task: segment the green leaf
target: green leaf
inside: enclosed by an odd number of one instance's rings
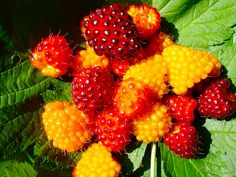
[[[4,161],[6,162],[0,162],[0,176],[3,177],[35,177],[37,176],[37,172],[35,170],[31,165],[26,162],[8,161]]]
[[[163,0],[157,1],[153,0],[152,2],[153,6],[157,8],[159,11],[162,17],[166,18],[168,21],[173,23],[181,17],[187,11],[185,10],[191,9],[192,6],[198,2],[200,1],[198,0],[171,0],[173,1],[167,0]]]
[[[26,100],[38,95],[42,92],[48,89],[51,83],[49,78],[47,78],[41,75],[36,69],[32,68],[31,64],[29,60],[27,60],[17,65],[12,68],[0,73],[0,108],[1,108],[22,103]]]
[[[8,156],[12,154],[20,151],[24,151],[27,147],[34,143],[41,131],[41,125],[39,117],[40,115],[38,111],[25,113],[20,115],[14,115],[13,113],[12,117],[9,113],[3,113],[3,111],[0,111],[1,115],[4,115],[0,120],[1,129],[0,134],[0,157],[3,156]]]
[[[221,168],[219,168],[224,174],[224,170],[225,172],[229,176],[234,176],[236,172],[236,123],[236,119],[235,119],[228,121],[220,121],[207,119],[205,124],[206,128],[210,131],[211,135],[212,141],[210,152],[210,153],[214,154],[218,154],[216,158],[220,158],[220,162]]]
[[[80,151],[71,153],[67,153],[61,150],[54,147],[53,148],[52,142],[48,141],[48,140],[44,131],[43,131],[41,135],[37,139],[33,149],[33,155],[32,155],[34,159],[34,165],[41,168],[46,169],[54,170],[59,169],[65,169],[63,170],[69,169],[79,160],[81,153]]]
[[[135,149],[131,152],[127,151],[128,158],[130,159],[133,164],[133,171],[134,171],[138,168],[139,168],[142,162],[143,157],[145,153],[147,145],[144,143],[139,143],[140,145],[139,147]]]
[[[53,86],[54,87],[41,94],[43,98],[45,103],[52,101],[62,100],[65,101],[72,102],[71,87],[71,83],[61,81],[56,79],[52,79],[51,81]]]
[[[223,65],[227,70],[227,74],[231,79],[234,84],[236,84],[236,72],[235,68],[236,64],[236,26],[234,29],[234,35],[227,41],[222,45],[216,46],[214,46],[210,47],[210,51],[214,53],[221,62]]]
[[[230,38],[233,32],[230,27],[236,24],[235,11],[236,13],[236,4],[234,0],[205,0],[197,1],[193,4],[193,0],[185,4],[186,0],[177,0],[169,2],[165,1],[164,2],[160,1],[155,6],[160,9],[161,15],[169,21],[174,23],[175,27],[178,31],[178,43],[184,45],[189,46],[193,46],[199,48],[208,48],[209,45],[221,44],[226,40]]]

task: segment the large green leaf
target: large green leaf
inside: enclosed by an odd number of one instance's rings
[[[222,63],[223,65],[227,70],[227,74],[231,79],[234,84],[236,84],[236,68],[235,70],[236,62],[236,27],[234,27],[234,35],[232,35],[232,37],[222,45],[216,46],[214,46],[210,47],[210,51],[212,51],[219,59]]]
[[[236,23],[236,4],[234,0],[211,0],[191,1],[183,0],[167,1],[157,1],[156,6],[160,11],[161,15],[167,19],[168,21],[173,23],[178,31],[178,43],[184,45],[188,46],[192,46],[200,48],[207,48],[211,45],[220,44],[231,37],[233,31],[230,27]]]
[[[39,115],[38,111],[34,112],[30,112],[19,115],[9,116],[9,113],[8,115],[3,117],[4,119],[1,118],[1,123],[0,140],[1,144],[0,145],[0,157],[3,156],[7,156],[11,154],[15,153],[19,151],[23,151],[36,140],[41,131],[41,125],[39,119]]]
[[[0,73],[0,109],[6,106],[16,105],[17,104],[24,103],[24,101],[38,95],[42,92],[48,89],[50,85],[50,79],[43,76],[35,69],[31,66],[29,59],[18,64],[12,68]],[[19,55],[17,55],[21,58],[23,56]]]
[[[35,170],[31,165],[26,162],[8,161],[4,162],[0,162],[0,176],[3,177],[35,177],[37,176],[37,172]]]

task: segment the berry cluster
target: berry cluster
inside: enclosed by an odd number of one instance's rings
[[[133,136],[139,141],[146,143],[162,141],[175,153],[183,158],[193,158],[198,155],[199,139],[197,130],[193,122],[197,119],[201,119],[198,114],[205,118],[226,119],[236,112],[236,97],[233,92],[229,90],[230,81],[227,77],[221,78],[221,63],[209,52],[175,44],[168,35],[160,31],[160,14],[156,9],[145,4],[139,5],[132,5],[127,9],[117,4],[112,4],[97,9],[84,17],[81,23],[81,32],[86,41],[86,47],[77,52],[76,56],[72,57],[72,50],[64,36],[50,36],[40,42],[32,52],[31,60],[34,67],[40,70],[43,75],[55,78],[67,73],[73,77],[72,86],[72,97],[73,103],[62,101],[49,102],[44,107],[45,111],[42,115],[43,123],[48,139],[53,141],[55,147],[68,152],[76,151],[82,148],[86,142],[93,143],[83,154],[73,172],[73,176],[101,176],[111,177],[118,176],[121,168],[117,161],[112,156],[111,152],[122,152]]]

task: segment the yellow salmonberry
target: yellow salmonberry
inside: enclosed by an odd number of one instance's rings
[[[121,169],[121,165],[113,158],[111,152],[108,151],[105,146],[104,146],[100,143],[94,143],[83,153],[80,160],[77,164],[73,171],[72,177],[77,177],[118,177]]]
[[[193,88],[194,84],[199,82],[204,79],[205,79],[209,76],[211,76],[218,75],[220,71],[221,65],[221,64],[214,56],[209,53],[205,51],[192,49],[193,48],[176,45],[172,45],[164,49],[163,54],[163,56],[167,64],[168,70],[168,78],[169,84],[173,87],[173,91],[177,94],[186,94],[188,90],[188,88]]]
[[[167,71],[167,66],[162,56],[160,55],[155,55],[153,56],[148,58],[148,59],[141,61],[141,63],[136,64],[130,67],[126,73],[123,78],[125,80],[132,78],[136,81],[144,83],[149,89],[153,90],[156,95],[157,98],[162,98],[164,94],[168,93],[168,88],[165,82],[168,69]]]
[[[153,106],[152,111],[151,111],[135,119],[134,120],[133,124],[134,128],[134,134],[136,135],[136,139],[139,141],[143,141],[145,143],[156,142],[160,140],[169,130],[172,124],[171,122],[171,118],[168,113],[167,107],[165,105],[158,103],[157,103]]]
[[[96,68],[94,67],[100,66],[102,68],[107,68],[109,64],[109,59],[105,56],[104,55],[100,56],[96,55],[96,54],[93,48],[92,48],[88,45],[87,44],[86,49],[82,50],[80,50],[74,58],[73,64],[72,68],[74,73],[75,73],[81,69],[82,68]]]
[[[44,108],[45,110],[42,115],[43,123],[48,139],[53,141],[53,146],[60,149],[65,151],[70,152],[76,151],[82,147],[86,141],[88,141],[91,137],[92,136],[90,131],[89,130],[91,125],[92,125],[90,121],[88,116],[83,113],[83,112],[78,110],[74,105],[68,102],[64,101],[53,101],[55,102],[50,102],[45,105]]]

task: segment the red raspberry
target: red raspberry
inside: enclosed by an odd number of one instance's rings
[[[130,65],[128,61],[126,60],[122,60],[114,58],[113,58],[110,63],[111,63],[110,65],[111,69],[114,73],[116,75],[120,77],[124,77],[122,76],[125,75],[126,71],[128,70]]]
[[[184,122],[179,122],[172,127],[168,135],[167,133],[164,138],[164,142],[169,148],[171,150],[178,155],[179,155],[183,158],[194,158],[198,153],[198,145],[199,140],[197,131],[195,128],[195,127],[188,123]]]
[[[43,75],[55,78],[60,76],[66,73],[68,70],[70,66],[72,59],[73,52],[69,45],[68,41],[62,36],[57,35],[53,36],[50,36],[45,39],[42,40],[35,48],[32,52],[32,55],[30,59],[32,64],[35,68],[39,69]]]
[[[230,116],[236,112],[236,97],[233,93],[232,91],[228,90],[230,86],[230,82],[228,78],[223,78],[225,79],[220,79],[216,81],[212,81],[205,89],[201,95],[199,96],[198,103],[198,110],[201,115],[208,118],[223,119]]]
[[[139,34],[141,38],[145,40],[153,36],[159,28],[160,26],[161,18],[159,13],[156,8],[150,6],[146,4],[143,4],[139,5],[131,5],[128,10],[128,14],[133,18],[133,21],[137,28]]]
[[[77,108],[87,113],[99,110],[101,108],[102,108],[109,103],[112,97],[113,93],[114,80],[113,76],[108,69],[104,69],[100,67],[97,67],[93,68],[81,69],[79,73],[78,71],[72,82],[72,98],[74,102],[77,106]]]
[[[190,96],[182,96],[171,94],[173,95],[168,95],[168,96],[164,98],[164,102],[167,106],[170,114],[176,121],[187,122],[192,123],[194,119],[194,111],[197,106],[197,101],[193,98]]]
[[[132,131],[131,122],[132,121],[123,116],[125,115],[119,114],[116,110],[112,109],[108,109],[110,110],[104,110],[106,111],[99,113],[95,122],[96,129],[95,130],[95,134],[97,134],[97,139],[102,142],[104,146],[105,146],[111,151],[118,152],[124,149],[126,145],[130,142],[130,134]]]
[[[154,56],[156,54],[162,54],[162,53],[164,49],[165,48],[170,46],[174,44],[174,42],[172,41],[170,36],[162,32],[157,32],[159,33],[154,34],[152,38],[150,38],[147,42],[147,46],[145,47],[145,51],[148,56],[149,57]]]
[[[140,42],[136,33],[136,29],[131,17],[129,16],[124,8],[117,4],[110,4],[112,5],[105,6],[94,11],[89,14],[87,19],[84,20],[84,24],[82,26],[86,28],[85,33],[86,38],[90,46],[93,47],[97,55],[104,55],[108,57],[113,57],[117,58],[122,59],[126,58],[130,56],[139,48]]]
[[[126,72],[129,68],[129,66],[133,65],[140,62],[142,60],[147,58],[147,55],[144,49],[145,48],[142,48],[133,53],[133,56],[128,58],[125,60],[121,60],[116,58],[112,58],[110,62],[111,68],[112,70],[117,76],[122,77],[124,76]]]

